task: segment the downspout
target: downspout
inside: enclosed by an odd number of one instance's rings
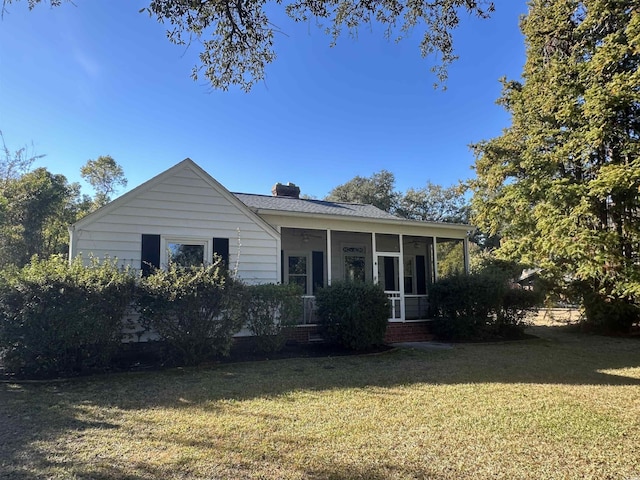
[[[433,255],[434,277],[434,281],[437,282],[439,277],[438,272],[438,265],[437,244],[437,238],[435,235],[433,238],[432,236],[433,250]]]

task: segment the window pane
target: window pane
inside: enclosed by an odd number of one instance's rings
[[[390,234],[376,234],[376,248],[378,252],[400,252],[399,236]]]
[[[407,258],[404,262],[404,284],[405,294],[413,294],[413,258]]]
[[[296,284],[300,286],[303,293],[306,294],[307,292],[307,280],[306,276],[294,276],[290,275],[289,278],[289,284]]]
[[[185,267],[202,265],[204,262],[204,245],[173,243],[169,242],[168,245],[168,252],[169,262]]]
[[[304,256],[290,256],[288,260],[289,266],[289,275],[307,275],[307,258]]]
[[[437,257],[437,270],[439,278],[445,278],[449,276],[465,272],[464,247],[464,241],[457,239],[444,239],[438,238],[436,243]]]
[[[365,282],[365,257],[361,256],[344,256],[345,266],[345,280],[354,281],[358,281]]]

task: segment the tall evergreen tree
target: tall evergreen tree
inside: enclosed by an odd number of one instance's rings
[[[526,39],[527,57],[521,81],[505,81],[501,102],[512,115],[512,125],[499,137],[476,145],[476,165],[477,179],[473,182],[475,221],[490,232],[503,235],[499,255],[537,265],[555,284],[575,287],[582,297],[588,321],[595,326],[611,329],[626,328],[640,317],[640,70],[640,8],[636,2],[625,0],[531,0],[529,11],[521,26]]]

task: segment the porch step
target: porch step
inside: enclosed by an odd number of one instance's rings
[[[308,340],[309,343],[320,343],[324,342],[324,339],[322,335],[318,333],[309,333]]]

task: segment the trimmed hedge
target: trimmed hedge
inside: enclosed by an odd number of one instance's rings
[[[299,286],[294,284],[277,285],[272,284],[248,286],[244,298],[244,307],[246,314],[248,328],[255,336],[256,343],[260,351],[267,353],[279,351],[283,348],[286,342],[286,333],[289,328],[295,326],[302,316],[302,292]]]
[[[430,288],[431,307],[436,320],[431,324],[432,331],[441,341],[456,341],[522,338],[524,330],[528,325],[526,318],[529,312],[535,311],[542,302],[543,296],[539,292],[523,289],[509,281],[510,268],[488,268],[470,275],[458,274],[437,281]]]
[[[181,267],[172,262],[165,270],[158,269],[141,280],[137,297],[137,305],[141,314],[141,322],[147,328],[157,333],[165,343],[170,357],[174,361],[181,364],[194,365],[218,355],[228,355],[231,345],[233,335],[239,331],[242,325],[242,317],[243,285],[233,279],[219,258],[213,265],[194,267]]]
[[[389,316],[389,301],[381,286],[362,282],[336,282],[329,286],[319,290],[316,296],[316,306],[320,322],[325,328],[329,338],[340,345],[353,350],[361,350],[383,344]]]
[[[102,370],[108,367],[121,342],[122,318],[132,299],[136,277],[132,271],[118,267],[116,260],[106,259],[102,261],[92,258],[89,266],[84,266],[81,257],[70,263],[60,255],[43,260],[35,256],[30,263],[20,269],[0,271],[0,355],[8,372],[21,376],[40,378],[72,375]]]

